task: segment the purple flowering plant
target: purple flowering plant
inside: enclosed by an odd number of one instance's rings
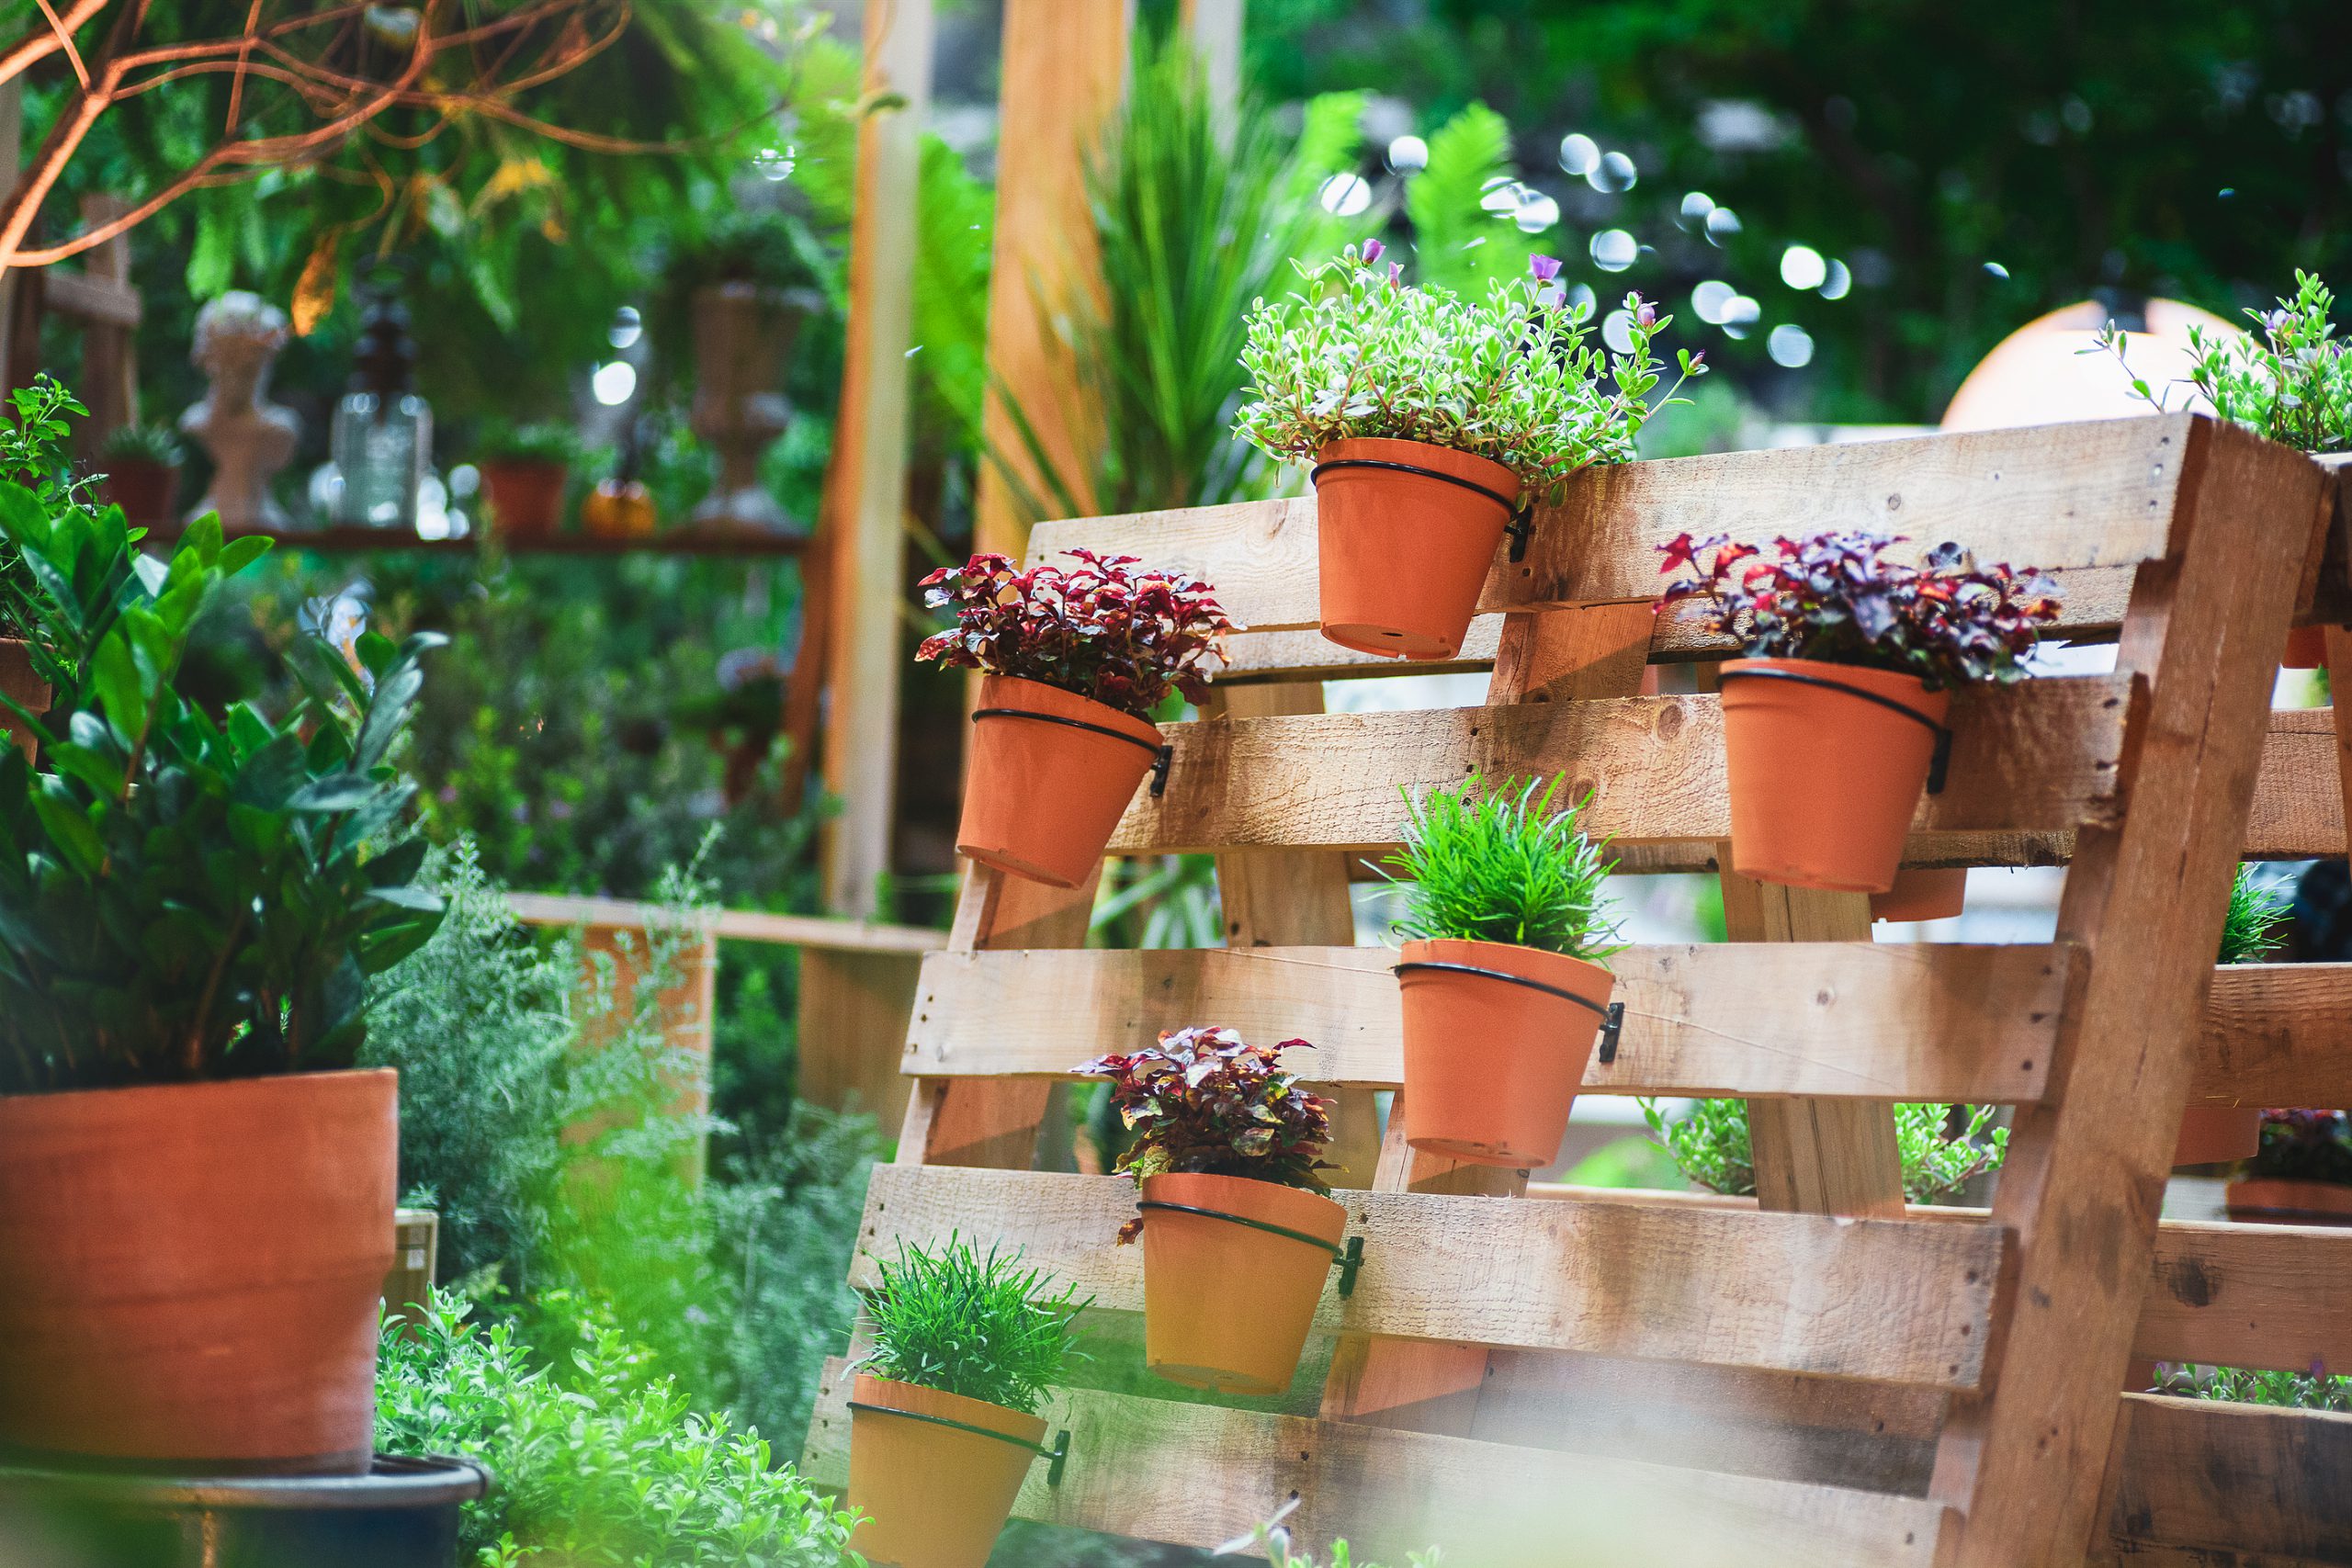
[[[1483,302],[1461,299],[1445,288],[1409,285],[1375,240],[1300,270],[1308,285],[1306,296],[1257,301],[1248,321],[1242,361],[1254,384],[1235,432],[1279,461],[1307,462],[1332,441],[1368,437],[1418,441],[1480,456],[1512,468],[1533,501],[1556,502],[1567,475],[1591,465],[1630,461],[1643,423],[1703,367],[1700,355],[1679,354],[1679,378],[1663,392],[1653,341],[1671,321],[1636,293],[1624,296],[1626,353],[1596,344],[1592,307],[1567,301],[1555,258],[1534,256],[1524,276],[1495,280]]]
[[[1182,573],[1140,570],[1138,558],[1078,548],[1065,553],[1080,564],[1069,569],[1044,563],[1022,572],[1002,554],[975,554],[964,567],[938,569],[921,581],[926,607],[951,611],[956,624],[926,639],[916,651],[919,660],[1040,682],[1145,718],[1173,692],[1196,704],[1205,698],[1212,666],[1221,654],[1221,635],[1233,629],[1207,584]]]
[[[2038,570],[2017,571],[2003,563],[1980,568],[1959,544],[1937,545],[1917,567],[1883,558],[1904,536],[1831,529],[1799,540],[1776,538],[1771,552],[1718,535],[1696,539],[1687,532],[1661,546],[1663,572],[1690,571],[1668,586],[1657,604],[1661,611],[1687,599],[1701,602],[1704,629],[1738,643],[1744,657],[1813,660],[1917,676],[1931,690],[1984,682],[2010,683],[2025,676],[2024,661],[2059,610],[2055,582]]]

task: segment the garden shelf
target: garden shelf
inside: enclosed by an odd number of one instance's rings
[[[497,549],[507,555],[531,554],[592,556],[642,554],[725,557],[797,557],[808,549],[808,536],[681,529],[639,537],[607,537],[568,534],[520,539],[493,535]],[[312,529],[243,530],[231,536],[268,537],[280,548],[339,554],[416,551],[470,556],[484,548],[484,536],[430,540],[402,530],[349,526]],[[166,550],[175,545],[181,530],[176,525],[150,525],[145,546]]]
[[[1110,1244],[1135,1195],[1123,1180],[1032,1171],[1051,1088],[1074,1062],[1196,1022],[1317,1043],[1286,1064],[1340,1102],[1330,1158],[1364,1265],[1351,1297],[1327,1292],[1299,1389],[1250,1409],[1072,1387],[1049,1411],[1075,1438],[1064,1483],[1031,1477],[1020,1515],[1203,1548],[1245,1533],[1295,1495],[1295,1533],[1392,1562],[1430,1544],[1476,1564],[1644,1562],[2016,1568],[2073,1562],[2352,1563],[2352,1417],[2119,1393],[2132,1357],[2279,1369],[2352,1365],[2352,1230],[2158,1223],[2154,1203],[2186,1105],[2352,1102],[2352,965],[2212,966],[2222,908],[2237,860],[2345,853],[2345,801],[2332,712],[2271,712],[2267,696],[2289,625],[2328,625],[2337,667],[2352,668],[2350,586],[2333,468],[2199,417],[2171,416],[1640,464],[1579,474],[1521,563],[1498,550],[1469,647],[1449,664],[1406,666],[1348,653],[1319,639],[1311,499],[1043,525],[1030,558],[1081,544],[1197,572],[1246,629],[1202,721],[1175,727],[1167,792],[1133,800],[1112,853],[1215,852],[1228,945],[1210,952],[1084,952],[1091,886],[1062,893],[980,871],[969,876],[947,950],[925,957],[902,1066],[915,1079],[895,1165],[876,1170],[851,1278],[863,1285],[900,1241],[1001,1237],[1088,1292],[1114,1333],[1141,1309],[1141,1258]],[[1522,1173],[1457,1165],[1380,1137],[1371,1097],[1403,1077],[1392,954],[1354,946],[1348,880],[1397,833],[1400,789],[1501,773],[1565,773],[1632,870],[1717,870],[1728,829],[1719,709],[1712,694],[1640,695],[1645,666],[1724,655],[1678,616],[1653,617],[1659,543],[1690,528],[1750,540],[1857,525],[2053,569],[2068,595],[2058,636],[2119,643],[2115,674],[2052,678],[1956,701],[1951,787],[1920,805],[1906,864],[2071,864],[2054,942],[2010,947],[1871,944],[1867,898],[1724,880],[1730,944],[1634,947],[1613,961],[1627,1019],[1615,1059],[1588,1068],[1585,1093],[1747,1096],[1761,1201],[1532,1187]],[[1888,1101],[1962,1100],[2018,1108],[1992,1210],[1905,1208]],[[1485,708],[1324,715],[1323,679],[1493,665]],[[836,1363],[821,1389],[803,1465],[829,1484],[847,1474],[846,1379]]]

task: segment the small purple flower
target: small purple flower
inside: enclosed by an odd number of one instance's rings
[[[1401,288],[1403,284],[1403,271],[1401,264],[1391,263],[1388,268],[1388,282],[1391,288]]]
[[[1561,271],[1562,264],[1559,260],[1546,255],[1536,254],[1531,257],[1529,263],[1531,272],[1538,283],[1550,283]]]
[[[1385,248],[1380,241],[1376,238],[1365,240],[1363,246],[1362,258],[1364,265],[1369,265],[1377,262]]]
[[[1639,327],[1645,330],[1654,328],[1657,323],[1657,314],[1655,303],[1644,299],[1639,305],[1636,314],[1636,321]]]

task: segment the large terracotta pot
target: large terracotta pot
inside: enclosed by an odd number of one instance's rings
[[[1092,874],[1114,829],[1153,761],[1161,741],[1158,727],[1144,719],[1043,682],[991,674],[981,681],[956,848],[959,853],[983,864],[1057,887],[1078,887]]]
[[[692,515],[696,526],[790,534],[803,531],[758,480],[759,457],[789,423],[791,410],[781,391],[786,367],[801,319],[822,301],[808,291],[777,289],[738,280],[697,289],[692,301],[695,387],[690,419],[692,429],[718,454],[719,470],[710,493]]]
[[[140,459],[113,461],[99,488],[104,500],[121,507],[127,521],[135,525],[153,526],[168,523],[174,515],[181,472],[180,467]]]
[[[1141,1200],[1234,1215],[1318,1238],[1326,1247],[1205,1215],[1162,1210],[1145,1211],[1146,1355],[1148,1370],[1179,1384],[1225,1393],[1261,1395],[1285,1391],[1294,1378],[1313,1318],[1346,1224],[1346,1211],[1338,1201],[1304,1190],[1239,1177],[1174,1173],[1147,1178],[1141,1184]]]
[[[1967,874],[1966,867],[1932,868],[1916,867],[1898,870],[1891,891],[1871,896],[1871,912],[1873,921],[1919,922],[1957,917],[1963,912]]]
[[[1511,468],[1479,457],[1424,443],[1359,437],[1333,443],[1317,451],[1317,466],[1351,461],[1399,463],[1435,470],[1494,492],[1490,495],[1442,479],[1378,468],[1329,468],[1316,479],[1321,630],[1326,638],[1361,652],[1425,660],[1451,658],[1458,652],[1521,486]]]
[[[885,1409],[853,1409],[848,1506],[865,1514],[850,1544],[876,1568],[984,1568],[1046,1430],[1044,1419],[993,1404],[862,1372],[854,1379],[853,1402]],[[1024,1445],[890,1413],[891,1409],[942,1418],[1001,1434]]]
[[[1728,769],[1734,869],[1743,875],[1768,882],[1838,891],[1886,893],[1894,886],[1905,838],[1928,775],[1936,737],[1928,726],[1852,693],[1750,672],[1787,671],[1870,692],[1940,726],[1948,713],[1949,693],[1927,691],[1916,677],[1815,660],[1733,660],[1723,665],[1722,703]]]
[[[0,1448],[219,1473],[259,1472],[365,1473],[371,1454],[379,1301],[393,1256],[398,1133],[396,1074],[380,1069],[0,1098],[0,1255],[8,1265],[0,1297]]]
[[[1399,976],[1404,1051],[1406,1136],[1410,1146],[1476,1164],[1519,1168],[1541,1168],[1555,1159],[1584,1072],[1612,987],[1612,976],[1599,964],[1514,944],[1450,940],[1405,942]],[[1457,964],[1515,975],[1587,999],[1594,1008],[1524,985],[1453,970],[1414,968],[1425,964]]]
[[[0,639],[0,692],[35,715],[45,715],[51,700],[51,688],[35,674],[29,645],[20,640]],[[0,705],[0,737],[17,747],[28,760],[35,756],[38,741],[32,731],[8,708]]]
[[[2262,1111],[2260,1107],[2193,1107],[2184,1111],[2171,1163],[2174,1167],[2214,1164],[2253,1158],[2259,1147]]]
[[[2320,669],[2327,666],[2325,631],[2323,626],[2290,627],[2280,661],[2281,668],[2298,670]]]
[[[2225,1206],[2232,1220],[2275,1224],[2352,1225],[2352,1186],[2323,1181],[2271,1179],[2254,1179],[2231,1182],[2225,1190]]]
[[[537,459],[502,458],[486,461],[481,467],[482,491],[491,526],[499,536],[520,539],[546,538],[558,531],[569,467],[565,463]]]

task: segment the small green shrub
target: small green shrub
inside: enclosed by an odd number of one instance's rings
[[[570,1315],[572,1354],[558,1366],[538,1365],[511,1322],[474,1327],[457,1296],[440,1291],[413,1334],[401,1320],[388,1320],[379,1355],[377,1442],[381,1450],[401,1454],[452,1453],[481,1461],[495,1479],[490,1495],[465,1506],[459,1537],[463,1560],[481,1568],[562,1563],[571,1568],[841,1568],[852,1522],[772,1456],[768,1443],[721,1416],[697,1415],[670,1378],[651,1375],[646,1359],[592,1302],[558,1292],[541,1299],[543,1312]]]
[[[1042,1269],[1023,1268],[1020,1252],[1005,1255],[993,1247],[984,1258],[954,1235],[935,1252],[903,1243],[899,1258],[881,1262],[882,1283],[867,1301],[875,1348],[858,1365],[877,1376],[938,1390],[1025,1413],[1034,1413],[1047,1392],[1062,1381],[1063,1369],[1074,1352],[1073,1319],[1089,1304],[1067,1289],[1050,1295],[1051,1278]]]
[[[63,386],[43,373],[29,386],[14,389],[0,409],[0,478],[28,489],[41,506],[52,510],[85,504],[65,448],[72,431],[69,416],[85,416],[87,412]],[[41,581],[14,538],[0,537],[0,636],[18,640],[32,637],[40,623]]]
[[[1431,790],[1417,802],[1408,794],[1408,818],[1402,830],[1403,849],[1384,863],[1396,871],[1408,911],[1394,930],[1408,941],[1466,940],[1512,943],[1598,963],[1621,949],[1616,924],[1603,919],[1603,892],[1612,864],[1581,829],[1578,818],[1588,801],[1552,804],[1564,780],[1508,782],[1489,792],[1475,773],[1456,789]]]
[[[2005,1157],[2009,1130],[1991,1125],[1997,1107],[1971,1108],[1962,1132],[1949,1131],[1953,1106],[1931,1103],[1897,1103],[1894,1108],[1905,1201],[1917,1205],[1950,1201],[1969,1179],[1999,1168]],[[1668,1121],[1655,1100],[1638,1101],[1650,1127],[1687,1179],[1712,1190],[1728,1195],[1753,1196],[1757,1190],[1747,1100],[1735,1099],[1698,1099],[1681,1116]]]
[[[2246,310],[2255,331],[2231,337],[2209,333],[2194,322],[2188,328],[2193,367],[2188,380],[2221,417],[2254,430],[2265,437],[2314,454],[2352,449],[2352,343],[2334,338],[2330,316],[2335,298],[2320,276],[2297,269],[2295,298],[2279,299],[2272,311]],[[2106,349],[2122,362],[2129,335],[2109,323],[2089,353]],[[2135,395],[2162,410],[2169,394],[2135,377],[2131,383]]]
[[[2352,1412],[2352,1377],[2331,1375],[2316,1362],[2308,1372],[2171,1364],[2160,1364],[2156,1392],[2185,1397],[2333,1412]]]

